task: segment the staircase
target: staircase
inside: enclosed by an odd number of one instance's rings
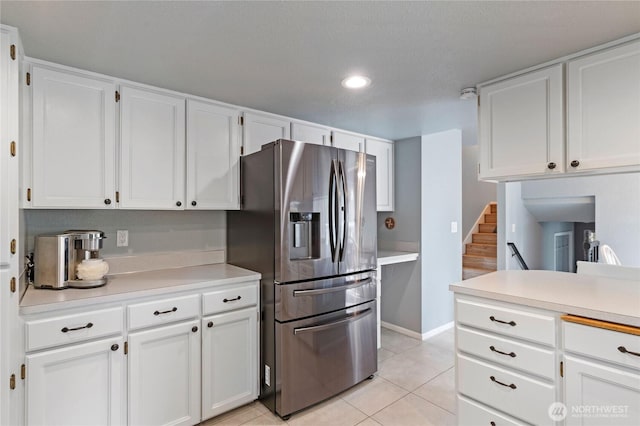
[[[463,254],[463,280],[486,274],[497,270],[497,204],[491,203],[484,213],[478,224],[477,231],[472,234],[472,242],[465,245],[465,254]]]

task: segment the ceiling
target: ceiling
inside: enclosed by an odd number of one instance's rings
[[[459,100],[460,89],[640,31],[640,1],[496,2],[417,1],[340,2],[330,1],[225,2],[165,1],[86,2],[70,1],[18,2],[1,0],[0,22],[19,28],[26,55],[37,58],[287,116],[396,140],[453,128],[462,128],[464,144],[475,144],[476,102]],[[348,91],[340,86],[341,79],[356,71],[370,76],[373,85],[359,92]]]

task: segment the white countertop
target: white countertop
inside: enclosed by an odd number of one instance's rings
[[[251,280],[260,280],[261,274],[227,264],[212,264],[207,265],[112,275],[108,275],[108,281],[105,286],[92,289],[67,289],[61,290],[39,289],[29,286],[20,304],[20,314],[29,314],[76,307],[90,304],[116,302],[134,297],[141,297],[164,294],[179,291],[185,291],[214,286],[231,284]]]
[[[640,282],[633,280],[625,280],[599,276],[550,271],[528,270],[524,271],[516,270],[514,271],[498,271],[450,285],[450,290],[459,293],[530,306],[565,313],[640,327]]]
[[[379,250],[377,254],[377,262],[378,266],[418,260],[419,253],[415,252],[393,251]]]

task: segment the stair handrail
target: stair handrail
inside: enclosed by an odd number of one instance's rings
[[[466,244],[471,243],[472,241],[473,234],[479,232],[479,225],[485,223],[484,220],[485,214],[491,214],[491,206],[495,204],[496,205],[498,204],[494,201],[487,203],[483,209],[473,226],[468,233],[462,242],[462,252],[466,254]]]
[[[511,242],[507,242],[507,246],[508,245],[512,252],[512,257],[514,257],[515,256],[518,262],[521,269],[524,270],[530,270],[520,253],[515,243]]]

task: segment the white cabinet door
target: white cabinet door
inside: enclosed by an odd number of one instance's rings
[[[394,211],[394,142],[385,140],[368,138],[366,140],[366,153],[376,156],[376,183],[377,211]]]
[[[34,65],[32,70],[33,134],[32,172],[33,170],[32,207],[111,208],[115,206],[115,83],[75,73],[54,70]]]
[[[564,171],[563,80],[562,64],[554,66],[486,86],[480,88],[479,120],[480,150],[480,178],[508,177],[512,176],[557,174]]]
[[[338,148],[351,150],[353,151],[364,152],[365,148],[365,137],[360,135],[349,133],[337,131],[332,131],[332,142],[333,146]]]
[[[622,46],[585,56],[569,62],[568,67],[568,94],[567,171],[577,171],[613,167],[640,165],[640,40]]]
[[[123,339],[120,337],[56,349],[26,356],[26,425],[120,425],[125,423],[125,374],[123,344]]]
[[[564,359],[565,383],[565,403],[567,410],[566,425],[636,425],[640,424],[640,372],[620,369],[603,363],[595,362],[567,355]]]
[[[327,127],[310,123],[292,122],[291,125],[291,139],[293,140],[322,145],[330,145],[331,129]]]
[[[195,100],[187,100],[187,209],[217,209],[226,210],[239,208],[239,166],[240,150],[239,127],[238,120],[240,112],[236,109]]]
[[[185,184],[185,98],[154,92],[141,88],[121,87],[121,104],[120,177],[120,207],[132,209],[183,209]]]
[[[261,145],[280,139],[289,139],[290,135],[290,120],[276,116],[245,112],[243,115],[243,155],[247,155],[261,150]]]
[[[255,307],[228,313],[210,316],[202,319],[203,336],[202,341],[202,420],[212,417],[256,399],[258,382],[257,372],[258,366],[257,355],[258,351],[257,320],[257,311]]]
[[[128,389],[129,425],[193,425],[200,422],[200,340],[199,321],[193,321],[129,334],[128,373]]]

